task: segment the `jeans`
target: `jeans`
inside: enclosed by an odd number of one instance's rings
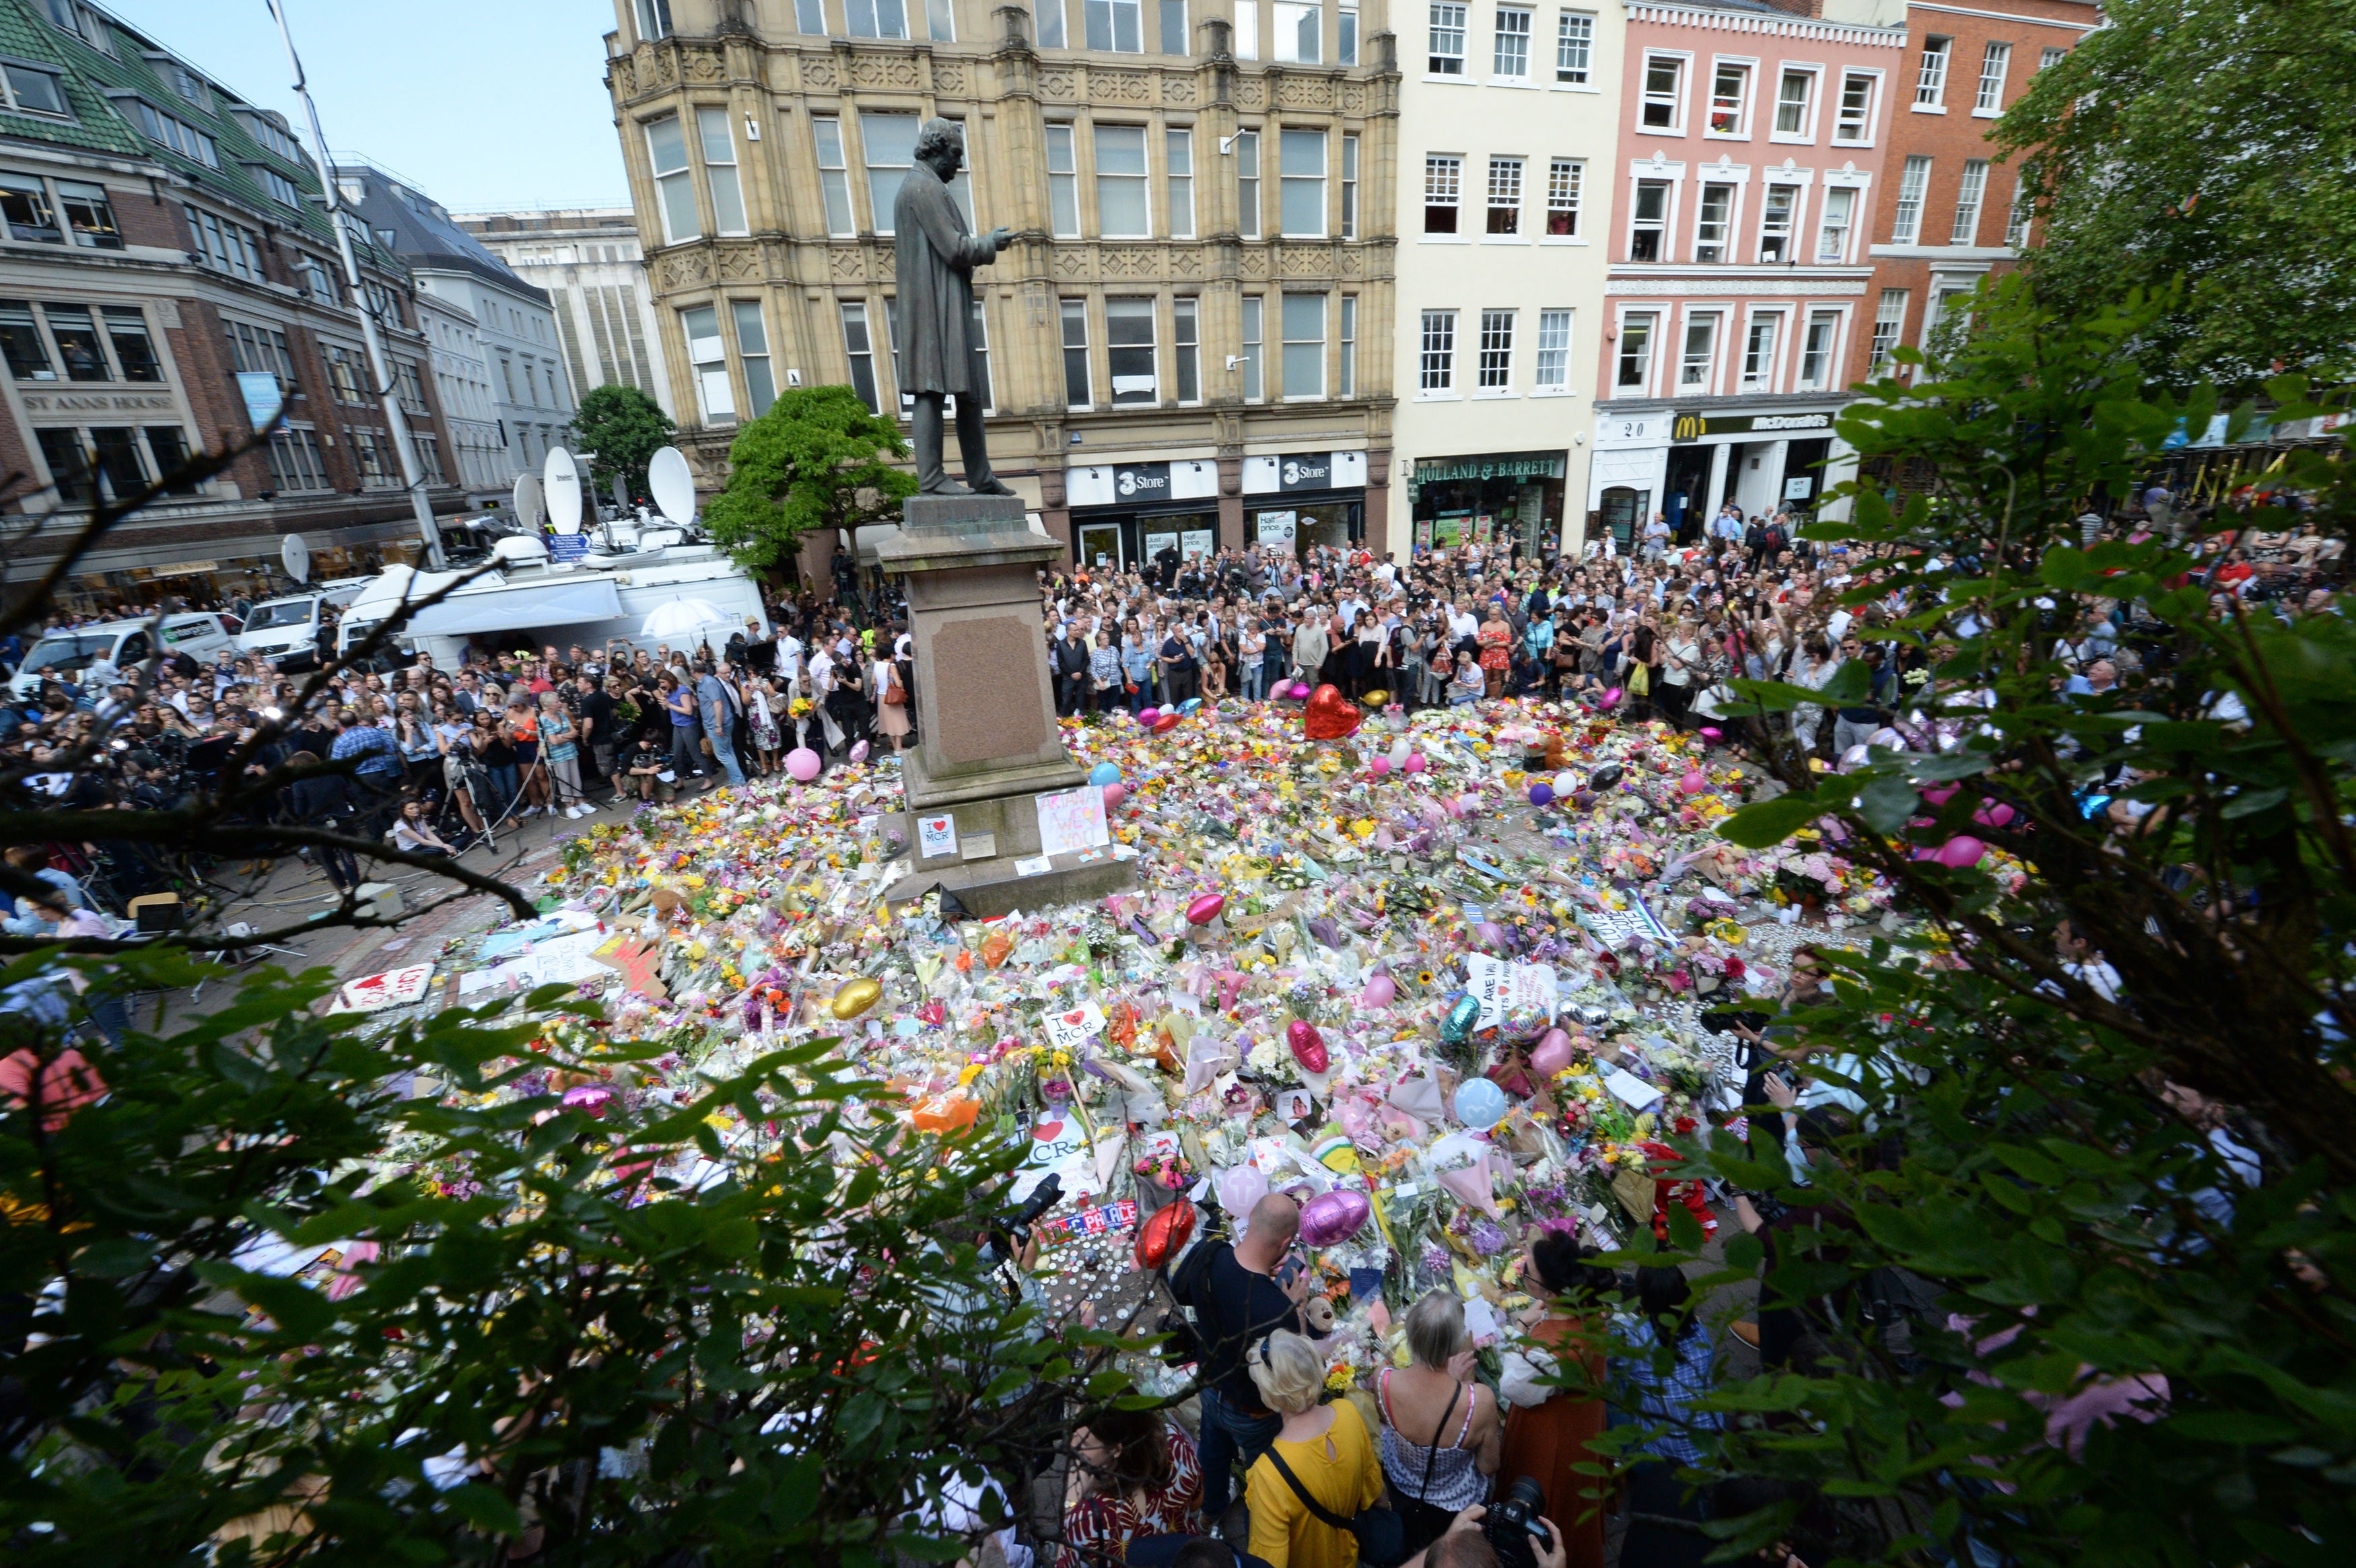
[[[708,717],[706,732],[711,738],[714,756],[724,770],[729,783],[733,785],[741,785],[746,781],[735,756],[731,733],[732,726],[725,716],[715,712]]]
[[[1854,746],[1868,744],[1873,734],[1881,727],[1877,720],[1858,721],[1837,716],[1834,735],[1834,751],[1836,758],[1844,755]]]
[[[1264,696],[1267,675],[1267,668],[1264,663],[1246,663],[1240,667],[1241,695],[1246,701],[1258,702]]]
[[[691,775],[702,771],[702,760],[700,747],[701,729],[699,724],[691,722],[685,724],[673,724],[671,731],[671,756],[677,784],[683,788]]]
[[[1282,1426],[1281,1417],[1274,1414],[1254,1417],[1236,1409],[1211,1386],[1200,1390],[1201,1415],[1198,1455],[1203,1475],[1203,1518],[1213,1521],[1224,1513],[1233,1495],[1233,1467],[1239,1456],[1246,1469],[1271,1446]]]

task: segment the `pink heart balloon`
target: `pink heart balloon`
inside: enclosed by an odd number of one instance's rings
[[[1976,864],[1985,855],[1987,847],[1980,839],[1967,836],[1959,836],[1949,840],[1937,850],[1936,859],[1940,864],[1954,869],[1964,869]]]
[[[2017,815],[2013,806],[2000,802],[1987,802],[1981,805],[1974,813],[1974,822],[1981,827],[2000,828],[2009,824]]]
[[[1922,798],[1933,805],[1944,805],[1957,794],[1957,785],[1944,785],[1920,791]]]
[[[1614,688],[1605,691],[1599,706],[1607,710],[1618,705],[1623,695],[1622,688]]]
[[[1678,786],[1681,793],[1689,796],[1703,793],[1708,787],[1707,778],[1702,773],[1696,771],[1687,773],[1680,779]]]

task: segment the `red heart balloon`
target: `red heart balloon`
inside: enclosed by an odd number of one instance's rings
[[[1319,686],[1311,695],[1304,709],[1304,728],[1307,738],[1313,741],[1335,740],[1349,736],[1359,728],[1365,716],[1358,707],[1343,697],[1336,687],[1327,684]]]
[[[1310,1073],[1323,1073],[1329,1069],[1330,1058],[1320,1030],[1305,1020],[1296,1019],[1288,1025],[1287,1040],[1290,1050],[1301,1068]]]

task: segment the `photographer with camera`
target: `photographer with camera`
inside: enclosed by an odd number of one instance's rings
[[[1411,1306],[1403,1323],[1411,1365],[1382,1371],[1376,1388],[1383,1419],[1382,1455],[1384,1470],[1398,1502],[1408,1551],[1414,1552],[1441,1536],[1458,1512],[1485,1499],[1499,1460],[1502,1424],[1496,1395],[1471,1377],[1475,1352],[1466,1328],[1462,1300],[1448,1290],[1432,1290]]]
[[[1438,1540],[1402,1564],[1402,1568],[1506,1568],[1494,1543],[1499,1507],[1474,1505],[1459,1513]],[[1567,1568],[1562,1534],[1550,1519],[1532,1515],[1511,1520],[1509,1527],[1527,1543],[1520,1561],[1543,1568]],[[1526,1478],[1516,1482],[1509,1496],[1526,1487],[1535,1490],[1535,1483]]]
[[[1310,1283],[1304,1262],[1290,1257],[1300,1224],[1300,1204],[1283,1193],[1269,1193],[1253,1205],[1243,1239],[1236,1244],[1201,1243],[1215,1249],[1193,1280],[1193,1288],[1180,1305],[1193,1308],[1202,1349],[1198,1371],[1202,1411],[1199,1452],[1204,1474],[1203,1504],[1206,1517],[1217,1518],[1233,1494],[1233,1467],[1239,1455],[1248,1469],[1269,1449],[1283,1422],[1265,1403],[1247,1366],[1247,1356],[1276,1330],[1303,1331],[1300,1307]]]
[[[1535,1478],[1543,1489],[1546,1516],[1564,1522],[1568,1568],[1601,1568],[1604,1563],[1603,1487],[1580,1468],[1595,1463],[1588,1446],[1606,1426],[1606,1405],[1590,1390],[1601,1388],[1605,1370],[1601,1346],[1609,1328],[1606,1304],[1619,1290],[1615,1275],[1591,1261],[1600,1254],[1566,1231],[1546,1230],[1534,1238],[1524,1262],[1521,1283],[1537,1303],[1521,1321],[1526,1339],[1504,1355],[1498,1391],[1511,1408],[1506,1417],[1500,1473]],[[1560,1386],[1565,1378],[1586,1388]]]

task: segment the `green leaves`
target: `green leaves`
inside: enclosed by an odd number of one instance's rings
[[[804,535],[819,528],[850,529],[889,518],[916,489],[915,477],[891,464],[909,452],[895,421],[871,413],[848,385],[787,389],[761,418],[743,427],[730,449],[730,478],[726,488],[705,510],[712,534],[748,570],[765,571],[792,557]]]
[[[1810,794],[1786,794],[1740,807],[1717,827],[1719,836],[1745,848],[1762,848],[1779,843],[1826,813],[1828,805]]]

